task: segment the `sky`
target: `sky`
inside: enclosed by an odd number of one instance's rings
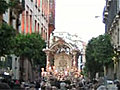
[[[103,22],[102,21],[103,15],[103,11],[105,4],[105,0],[56,0],[56,7],[55,24],[55,32],[67,32],[71,34],[77,34],[83,41],[88,42],[92,37],[96,37],[104,33],[105,31],[105,27]],[[95,16],[98,16],[96,19]]]

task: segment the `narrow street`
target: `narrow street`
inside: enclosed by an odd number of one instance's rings
[[[120,90],[120,0],[0,0],[0,90]]]

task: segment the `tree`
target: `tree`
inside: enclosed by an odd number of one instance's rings
[[[96,53],[97,51],[96,55],[97,59],[95,60],[102,64],[106,66],[109,65],[110,62],[111,64],[114,53],[114,50],[110,40],[110,36],[107,34],[103,34],[105,35],[100,35],[97,39],[97,43],[96,47],[97,45]]]
[[[4,12],[8,9],[9,5],[5,0],[0,0],[0,14],[6,13]]]
[[[89,42],[86,49],[86,58],[85,69],[89,74],[91,79],[94,78],[97,72],[101,72],[102,71],[101,68],[101,64],[97,62],[96,62],[95,58],[96,60],[95,53],[95,49],[96,47],[95,46],[96,42],[96,38],[92,38]]]
[[[33,34],[25,34],[27,35],[21,34],[17,35],[15,39],[15,43],[14,54],[21,57],[28,58],[32,64],[32,60],[34,60],[34,64],[40,65],[38,64],[46,66],[45,65],[45,60],[46,62],[45,56],[45,52],[43,52],[43,48],[47,47],[46,46],[45,42],[41,37],[39,34],[31,33]]]
[[[8,9],[9,8],[13,8],[11,9],[16,8],[17,5],[18,7],[19,0],[15,0],[11,1],[11,0],[8,2],[5,1],[7,0],[0,0],[0,25],[2,23],[3,15]]]
[[[13,41],[16,35],[16,31],[14,30],[12,26],[10,26],[7,24],[3,23],[0,27],[0,56],[2,56],[7,55],[12,53],[13,45],[14,47]]]
[[[0,25],[2,22],[3,17],[2,14],[4,13],[6,13],[4,12],[8,9],[8,5],[6,1],[4,0],[0,0]]]
[[[19,0],[15,0],[7,2],[5,1],[7,0],[0,0],[0,14],[1,16],[4,12],[5,14],[5,10],[6,12],[9,7],[13,8],[17,5],[18,1]]]
[[[96,72],[100,72],[99,73],[104,71],[103,67],[105,66],[105,67],[109,66],[112,62],[112,58],[114,54],[113,52],[113,48],[111,44],[110,37],[109,35],[105,34],[103,35],[99,35],[98,37],[94,38],[91,39],[88,43],[86,50],[86,62],[85,67],[86,65],[86,70],[89,71],[93,79],[93,77],[95,77]]]

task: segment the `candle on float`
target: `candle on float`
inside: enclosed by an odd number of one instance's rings
[[[65,75],[69,74],[67,73],[69,72],[65,71]]]
[[[51,71],[51,67],[49,67],[49,71]]]
[[[53,70],[55,70],[55,66],[53,66]]]
[[[44,68],[41,68],[42,72],[44,72]]]

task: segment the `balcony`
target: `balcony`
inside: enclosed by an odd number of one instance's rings
[[[109,15],[107,8],[108,7],[104,7],[103,16],[103,23],[105,23],[108,17],[108,13]]]
[[[106,1],[106,5],[109,9],[110,4],[112,1],[113,0],[108,0]]]

